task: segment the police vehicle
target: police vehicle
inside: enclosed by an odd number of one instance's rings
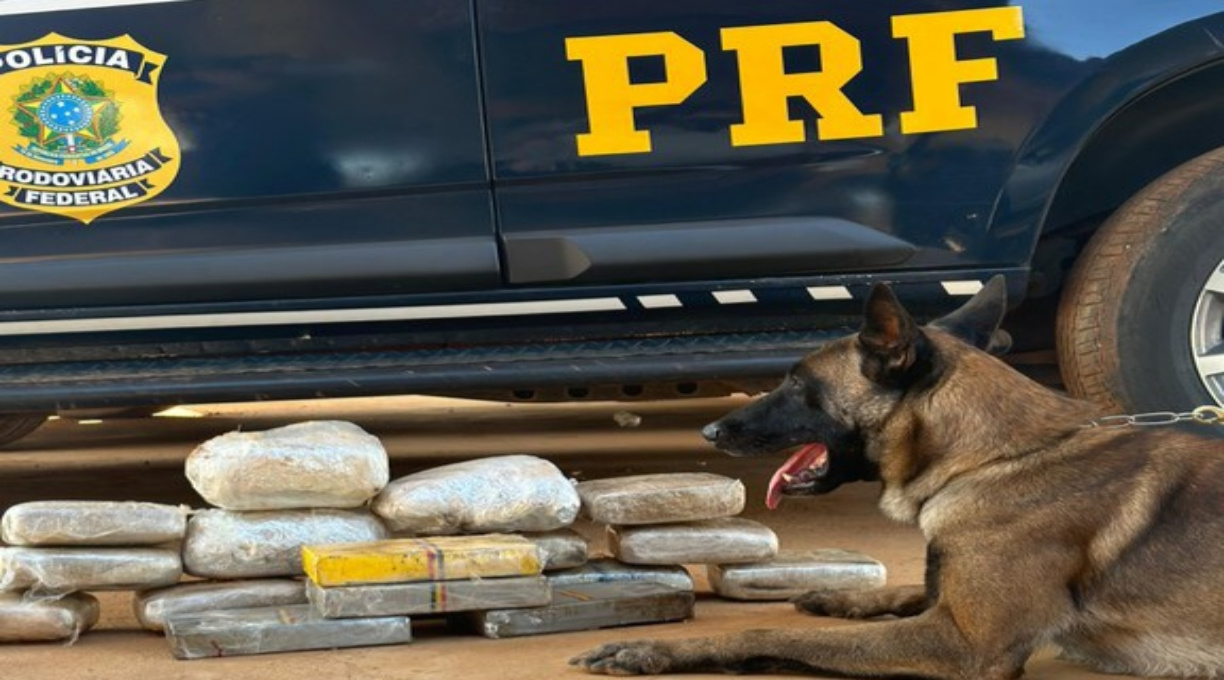
[[[797,356],[853,328],[869,285],[886,280],[924,318],[949,310],[995,275],[1004,275],[1017,309],[1008,322],[1022,357],[1055,356],[1069,390],[1122,411],[1179,409],[1224,400],[1224,9],[1218,0],[767,0],[616,0],[3,0],[0,4],[0,410],[4,441],[18,439],[55,412],[196,402],[418,393],[524,399],[622,399],[719,393],[768,384]]]

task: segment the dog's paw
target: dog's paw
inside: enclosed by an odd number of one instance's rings
[[[790,600],[799,612],[815,616],[824,616],[851,619],[861,619],[876,616],[875,612],[861,606],[850,592],[829,590],[827,591],[812,591],[796,597]]]
[[[610,675],[626,676],[633,675],[652,675],[666,672],[670,664],[670,655],[659,643],[648,641],[633,641],[607,644],[575,657],[569,661],[570,665],[577,666],[589,672]]]

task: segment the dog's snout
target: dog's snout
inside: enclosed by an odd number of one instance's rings
[[[702,430],[702,435],[708,442],[715,443],[721,434],[721,429],[718,422],[707,424]]]

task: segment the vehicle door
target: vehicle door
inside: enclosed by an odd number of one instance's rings
[[[471,5],[453,0],[176,0],[48,2],[9,0],[0,4],[0,245],[0,306],[7,310],[92,309],[237,302],[278,304],[285,300],[484,290],[501,284],[486,169]]]
[[[513,284],[603,284],[669,280],[713,280],[976,265],[996,255],[987,227],[993,203],[1026,128],[1012,122],[1029,114],[1011,100],[1024,46],[1022,9],[997,1],[880,0],[867,3],[795,0],[759,3],[724,0],[635,0],[577,5],[559,0],[477,0],[496,191],[507,278]]]

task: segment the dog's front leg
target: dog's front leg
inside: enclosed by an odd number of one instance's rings
[[[797,610],[811,615],[853,619],[864,619],[890,615],[900,617],[915,617],[927,609],[936,596],[940,567],[940,553],[928,544],[924,585],[888,587],[863,590],[823,590],[806,593],[792,600]]]
[[[1018,675],[1024,659],[1006,653],[987,656],[971,648],[944,610],[931,610],[915,618],[819,630],[759,630],[719,637],[671,641],[639,641],[608,644],[572,659],[570,663],[596,673],[628,675],[692,672],[758,673],[784,671],[843,676],[906,677],[958,680],[1010,680]]]
[[[833,590],[813,591],[792,599],[797,610],[811,615],[855,619],[871,618],[889,615],[900,617],[913,617],[927,610],[928,600],[925,586],[895,586],[856,591],[852,590]]]
[[[606,645],[570,661],[592,672],[622,675],[701,671],[744,672],[796,671],[825,675],[860,677],[917,677],[941,680],[1011,680],[1022,674],[1024,664],[1037,644],[1065,622],[1074,605],[1067,587],[1077,567],[1079,554],[1057,540],[1038,544],[1011,542],[1011,534],[1001,534],[991,525],[959,542],[948,542],[946,554],[969,557],[942,561],[942,567],[931,572],[938,597],[932,607],[916,617],[844,627],[802,631],[784,630],[757,631],[723,637],[676,641],[647,641]]]

